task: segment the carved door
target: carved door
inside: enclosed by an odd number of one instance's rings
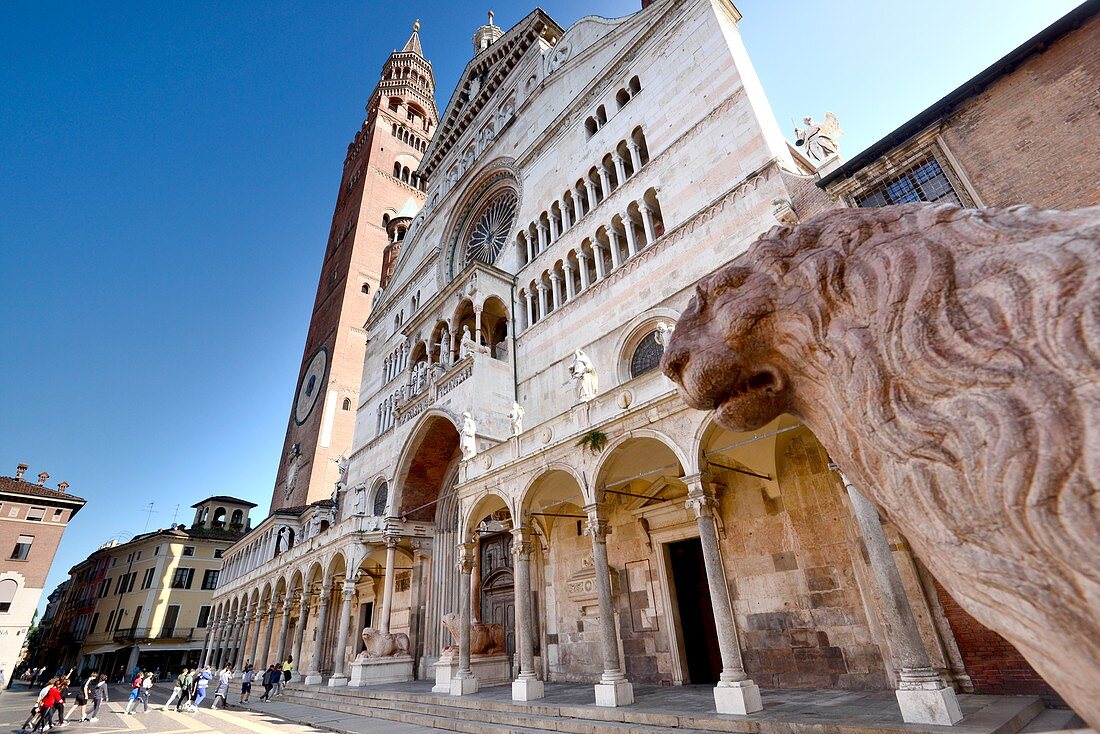
[[[515,654],[515,625],[514,580],[511,549],[512,537],[508,532],[484,537],[480,541],[481,547],[481,582],[480,606],[482,614],[481,621],[487,624],[500,624],[504,630],[506,651],[510,658]]]

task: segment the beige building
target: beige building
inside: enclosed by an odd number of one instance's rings
[[[57,665],[85,671],[97,669],[115,675],[120,669],[131,670],[136,665],[159,671],[164,675],[198,659],[211,622],[211,598],[218,585],[223,553],[247,532],[253,503],[232,497],[212,496],[194,505],[195,515],[190,527],[182,524],[138,535],[128,542],[110,541],[70,571],[70,584],[61,602],[51,632],[60,643]]]
[[[0,554],[0,617],[0,679],[6,682],[14,671],[28,630],[41,597],[44,585],[66,526],[85,504],[85,500],[67,493],[68,484],[62,481],[55,489],[45,486],[50,474],[41,471],[35,484],[23,478],[29,466],[20,463],[14,477],[0,477]]]

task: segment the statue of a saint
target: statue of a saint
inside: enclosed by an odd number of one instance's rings
[[[474,351],[475,343],[470,329],[468,325],[463,325],[461,334],[460,349],[460,357],[464,358]]]
[[[509,415],[511,423],[512,436],[519,436],[523,430],[522,424],[525,412],[518,402],[514,402]]]
[[[476,455],[476,424],[469,411],[465,411],[462,417],[462,427],[460,441],[460,446],[464,460],[468,461]]]
[[[293,539],[293,532],[288,526],[282,526],[278,531],[275,550],[275,555],[278,556],[279,554],[288,550],[292,547]]]
[[[590,358],[581,350],[577,349],[574,354],[574,358],[569,368],[569,373],[578,401],[587,402],[594,398],[598,390],[598,374]]]
[[[675,329],[675,324],[670,322],[660,321],[656,326],[656,330],[654,337],[657,343],[661,345],[663,349],[667,349],[673,333]]]
[[[367,509],[367,488],[365,484],[361,483],[354,488],[355,498],[354,510],[356,515],[362,515],[366,513]]]
[[[828,111],[822,124],[816,123],[813,118],[808,116],[804,118],[804,128],[800,129],[795,125],[796,145],[803,146],[809,158],[819,163],[839,153],[839,146],[837,139],[844,134],[834,113]]]

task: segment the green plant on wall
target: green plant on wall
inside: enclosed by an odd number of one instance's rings
[[[599,430],[592,430],[582,435],[577,441],[576,446],[595,455],[601,453],[606,446],[608,441],[607,435]]]

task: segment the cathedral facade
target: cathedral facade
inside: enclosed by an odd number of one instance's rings
[[[731,433],[683,403],[658,364],[696,281],[735,260],[760,233],[835,205],[815,184],[814,166],[783,138],[738,32],[739,13],[729,0],[656,0],[635,14],[612,20],[587,16],[565,30],[539,9],[506,31],[490,22],[474,35],[474,53],[440,118],[432,100],[433,78],[417,34],[387,61],[346,163],[321,289],[336,281],[343,301],[319,298],[270,517],[227,553],[205,657],[212,662],[273,662],[293,656],[296,680],[334,685],[433,678],[437,691],[460,695],[509,681],[518,700],[539,698],[545,681],[590,682],[600,705],[629,705],[635,683],[714,685],[718,712],[758,710],[759,688],[903,689],[939,698],[942,723],[951,723],[953,691],[971,688],[932,578],[892,527],[866,510],[809,430],[784,416],[755,435]],[[357,358],[362,380],[347,384]],[[328,367],[312,364],[324,348]]]

